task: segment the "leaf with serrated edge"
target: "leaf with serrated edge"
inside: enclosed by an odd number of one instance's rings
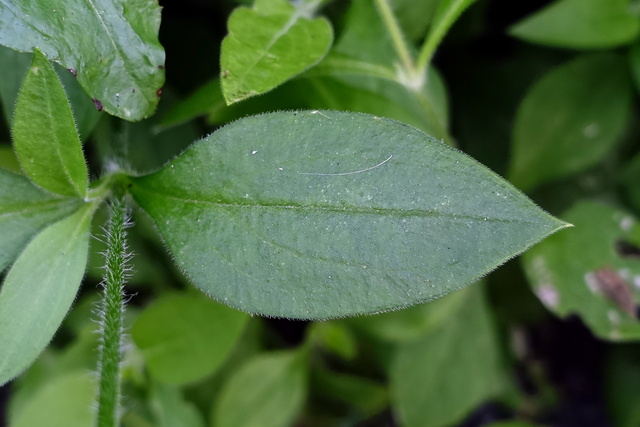
[[[70,214],[76,210],[81,202],[79,199],[59,197],[46,192],[34,186],[26,177],[4,170],[0,168],[0,237],[0,271],[4,270],[14,259],[34,235],[42,228]]]
[[[42,53],[36,50],[32,63],[25,77],[17,99],[12,132],[14,147],[21,166],[29,178],[37,185],[47,190],[60,195],[86,197],[88,182],[88,173],[70,105],[64,90],[52,65]]]
[[[469,284],[548,235],[568,225],[541,211],[519,191],[471,158],[406,125],[364,114],[324,111],[278,112],[239,120],[204,139],[155,174],[132,179],[131,192],[139,204],[152,216],[177,262],[195,284],[216,299],[248,312],[295,318],[327,318],[391,310],[437,298]]]
[[[241,7],[235,10],[228,20],[229,35],[223,40],[221,50],[221,73],[223,94],[228,105],[270,90],[319,62],[330,48],[333,38],[333,32],[329,21],[324,18],[308,18],[302,5],[296,8],[285,0],[257,0],[252,8]]]
[[[69,217],[54,224],[45,229],[32,240],[9,271],[0,291],[0,384],[4,384],[19,374],[31,364],[50,341],[67,313],[76,295],[83,277],[88,253],[90,219],[94,208],[90,205],[86,205]]]
[[[164,51],[158,40],[158,31],[160,23],[160,8],[156,0],[133,0],[125,2],[120,0],[56,0],[10,1],[2,0],[0,4],[0,44],[22,52],[32,52],[36,46],[49,58],[72,70],[77,75],[78,81],[99,108],[126,120],[140,120],[151,115],[155,111],[159,98],[157,92],[164,84]]]

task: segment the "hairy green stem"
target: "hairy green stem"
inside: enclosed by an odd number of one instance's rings
[[[111,213],[106,232],[107,250],[105,254],[106,262],[103,283],[103,298],[100,311],[100,350],[98,367],[99,371],[98,409],[97,422],[97,427],[117,427],[120,409],[120,365],[122,356],[123,312],[124,308],[123,289],[128,270],[127,264],[130,256],[127,250],[126,235],[125,229],[128,224],[127,213],[123,197],[114,197],[111,206]]]
[[[376,0],[376,5],[386,28],[390,35],[395,49],[406,75],[412,78],[416,76],[416,68],[413,57],[408,47],[403,33],[387,0]]]

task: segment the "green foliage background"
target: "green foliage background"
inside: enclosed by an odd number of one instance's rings
[[[124,77],[102,76],[99,69],[74,77],[65,67],[84,72],[73,53],[86,47],[80,42],[59,48],[47,38],[38,47],[52,60],[69,96],[92,178],[116,168],[143,174],[159,169],[199,137],[246,115],[297,109],[363,112],[404,122],[471,155],[522,190],[545,210],[576,226],[552,236],[476,284],[433,302],[383,314],[318,322],[289,321],[250,316],[212,301],[190,285],[173,263],[147,214],[136,210],[129,236],[135,267],[129,282],[123,376],[123,426],[420,426],[637,426],[640,421],[640,330],[637,307],[640,300],[640,129],[636,120],[640,79],[639,3],[627,0],[575,0],[514,2],[506,0],[389,0],[279,1],[192,0],[163,2],[160,34],[167,62],[156,44],[151,42],[138,70],[118,63]],[[101,275],[100,240],[91,239],[90,261],[83,288],[52,343],[22,376],[1,389],[6,400],[5,420],[9,426],[86,426],[91,424],[97,340],[91,321]],[[0,46],[0,97],[4,120],[0,125],[0,168],[20,170],[9,143],[14,104],[32,55]],[[36,231],[78,207],[34,191],[25,181],[0,170],[3,186],[24,189],[25,198],[59,205],[57,210],[29,219],[26,228]],[[71,256],[86,252],[86,208],[46,232],[68,237]],[[55,265],[23,265],[14,276],[41,270],[43,287],[82,273]],[[15,226],[0,238],[0,268],[7,268],[16,256],[13,243],[31,240]],[[158,23],[157,12],[131,14],[124,18],[137,33],[152,39]],[[72,194],[83,194],[87,173],[76,159]],[[388,3],[405,43],[399,46],[382,9]],[[20,37],[2,38],[0,44],[28,51]],[[46,189],[52,174],[25,170]],[[124,94],[113,87],[123,80],[135,82],[136,91]],[[97,237],[104,220],[99,212],[91,227]],[[26,251],[54,250],[36,240]],[[124,44],[101,58],[115,62]],[[59,297],[71,301],[75,289],[62,289]],[[258,47],[244,39],[262,31]],[[69,188],[62,175],[51,188]],[[67,156],[78,159],[77,140]],[[14,134],[31,135],[28,128],[13,129]],[[286,27],[276,44],[271,36]],[[47,234],[36,237],[54,247]],[[19,325],[27,332],[39,323]],[[29,292],[18,292],[28,305]],[[414,190],[412,181],[399,192]]]

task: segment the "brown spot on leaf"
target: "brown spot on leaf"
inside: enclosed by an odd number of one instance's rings
[[[615,271],[609,267],[605,267],[597,270],[593,273],[595,281],[600,291],[610,300],[618,306],[623,311],[635,318],[637,314],[633,296],[630,285]]]
[[[164,65],[160,65],[159,64],[158,69],[163,70],[164,69]]]
[[[162,91],[163,89],[161,88],[157,90],[156,93],[157,97],[161,97],[162,95]]]
[[[69,70],[73,76],[76,77],[77,77],[77,72],[75,68],[68,68],[68,72]]]
[[[103,107],[102,103],[98,99],[94,98],[92,100],[95,106],[98,111],[102,111]]]

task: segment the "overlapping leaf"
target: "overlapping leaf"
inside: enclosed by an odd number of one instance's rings
[[[197,295],[168,295],[141,313],[132,328],[132,335],[136,344],[141,350],[151,373],[161,381],[172,384],[181,384],[196,381],[215,371],[224,361],[234,347],[248,319],[247,315]]]
[[[13,260],[29,241],[41,228],[62,218],[76,210],[81,202],[77,199],[58,197],[43,191],[36,187],[23,176],[0,169],[0,237],[0,271],[4,270]]]
[[[68,311],[76,295],[83,276],[87,259],[89,240],[89,227],[93,206],[87,205],[72,215],[48,227],[32,240],[9,271],[0,290],[0,367],[0,384],[6,383],[29,366],[49,343]]]
[[[117,0],[86,1],[82,0],[41,0],[16,2],[4,0],[0,2],[0,44],[22,52],[30,52],[37,46],[47,57],[73,70],[82,86],[99,107],[112,114],[127,120],[139,120],[152,114],[158,103],[157,91],[164,85],[164,51],[157,38],[160,21],[160,8],[156,0],[136,0],[132,2]]]
[[[14,147],[22,168],[32,181],[39,186],[54,193],[66,196],[86,197],[88,183],[88,173],[74,119],[68,99],[52,65],[41,52],[36,51],[31,65],[24,79],[16,104],[14,123],[12,129]]]

